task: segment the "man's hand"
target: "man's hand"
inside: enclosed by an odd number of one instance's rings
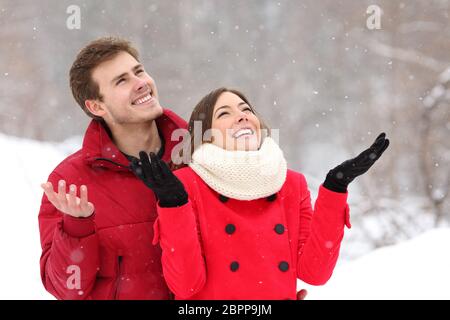
[[[77,186],[72,184],[69,188],[69,193],[66,193],[66,183],[64,180],[60,180],[58,184],[58,192],[56,193],[51,182],[43,183],[41,185],[49,201],[60,211],[71,216],[79,218],[84,218],[88,217],[92,215],[94,211],[94,205],[90,202],[88,202],[88,193],[87,188],[84,184],[80,188],[80,197],[77,197]]]

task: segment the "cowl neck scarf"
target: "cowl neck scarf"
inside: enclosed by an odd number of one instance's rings
[[[207,185],[218,193],[227,197],[240,200],[253,200],[267,197],[276,193],[280,190],[286,180],[287,164],[282,151],[272,138],[266,136],[259,150],[255,151],[231,151],[223,149],[211,143],[204,143],[195,150],[192,156],[192,160],[189,165],[204,181]]]

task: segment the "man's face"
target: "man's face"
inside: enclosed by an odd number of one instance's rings
[[[156,119],[162,114],[163,110],[159,103],[159,99],[155,82],[144,69],[144,67],[132,56],[126,52],[121,52],[112,59],[102,63],[94,69],[92,75],[93,79],[99,86],[100,95],[103,97],[103,101],[90,101],[91,104],[95,103],[98,107],[96,115],[101,116],[108,125],[117,125],[136,124],[145,122]]]

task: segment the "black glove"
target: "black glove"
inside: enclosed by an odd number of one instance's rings
[[[356,157],[352,159],[347,160],[333,169],[329,171],[323,184],[323,186],[330,190],[337,192],[346,193],[348,184],[354,180],[358,176],[364,173],[378,160],[389,144],[389,140],[385,138],[386,134],[383,132],[378,136],[373,144],[369,148],[365,150]]]
[[[185,205],[188,201],[188,195],[182,183],[171,171],[165,162],[158,158],[154,153],[150,153],[150,160],[146,152],[142,151],[139,154],[141,160],[135,159],[131,161],[131,168],[134,174],[145,183],[146,186],[152,190],[158,199],[160,207],[175,207]]]

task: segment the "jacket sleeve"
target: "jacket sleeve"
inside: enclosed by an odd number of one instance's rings
[[[75,218],[58,211],[48,200],[44,193],[39,214],[39,224],[42,252],[40,260],[41,277],[43,284],[47,291],[54,295],[57,299],[89,299],[96,280],[96,276],[99,266],[99,245],[97,235],[95,231],[94,217],[95,213],[88,218]],[[48,179],[55,187],[61,177],[53,172]]]
[[[339,254],[340,246],[344,233],[344,223],[350,228],[347,200],[348,193],[339,193],[328,190],[322,184],[319,188],[317,199],[312,210],[310,194],[305,178],[301,174],[301,186],[302,194],[300,204],[300,208],[297,271],[298,278],[307,283],[313,285],[323,285],[329,280],[335,267]]]
[[[206,280],[206,271],[199,231],[195,211],[195,205],[190,198],[187,204],[179,207],[169,208],[163,208],[158,205],[158,218],[155,224],[155,237],[153,243],[157,244],[159,240],[162,250],[162,261],[163,273],[168,286],[177,298],[186,299],[196,294],[204,287]]]

